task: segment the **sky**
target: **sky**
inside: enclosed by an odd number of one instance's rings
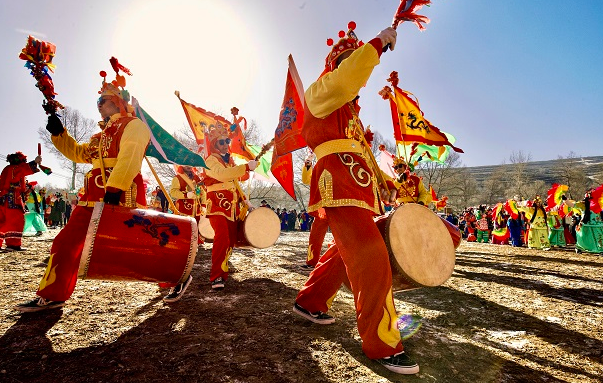
[[[367,42],[389,25],[399,2],[392,0],[116,0],[93,1],[65,0],[45,1],[0,1],[0,72],[3,84],[0,88],[0,155],[22,151],[32,160],[36,154],[39,127],[45,126],[46,116],[41,106],[43,97],[19,56],[29,34],[57,45],[53,78],[58,101],[80,111],[86,117],[99,120],[96,101],[101,83],[100,70],[113,73],[108,60],[113,55],[134,74],[127,78],[127,89],[164,128],[173,133],[188,125],[174,90],[178,90],[184,100],[228,118],[234,105],[248,121],[255,121],[266,141],[273,137],[283,99],[288,55],[292,55],[305,88],[320,75],[329,49],[325,42],[355,20],[357,37]],[[422,32],[409,22],[399,25],[396,49],[383,54],[368,83],[360,92],[361,120],[393,142],[393,130],[388,103],[377,94],[392,71],[399,72],[400,86],[416,95],[428,121],[456,137],[456,145],[464,150],[461,159],[465,166],[496,165],[508,160],[512,151],[530,154],[533,161],[550,160],[573,152],[582,156],[603,155],[603,17],[603,1],[521,0],[495,1],[473,0],[435,0],[419,12],[432,20]],[[54,175],[35,174],[28,179],[65,187],[67,173],[50,154],[43,156],[45,165],[53,167]]]

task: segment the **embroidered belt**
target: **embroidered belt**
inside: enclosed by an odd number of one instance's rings
[[[323,157],[330,154],[345,152],[349,152],[362,154],[364,150],[361,143],[355,140],[351,139],[337,139],[333,140],[327,141],[317,146],[313,151],[317,158],[317,161]]]
[[[207,186],[207,192],[209,192],[221,190],[234,190],[236,187],[233,181],[228,181],[226,182],[214,184]]]
[[[103,164],[105,168],[114,168],[117,163],[117,158],[103,158]],[[94,159],[93,158],[92,163],[93,168],[100,168],[100,159]]]

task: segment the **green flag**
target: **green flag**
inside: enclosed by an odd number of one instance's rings
[[[135,110],[136,116],[142,120],[151,131],[151,141],[145,154],[147,156],[156,158],[160,163],[169,163],[181,165],[186,165],[194,167],[202,167],[207,168],[204,159],[199,155],[191,151],[183,145],[164,129],[147,113],[140,106],[136,99],[132,97],[132,104]]]

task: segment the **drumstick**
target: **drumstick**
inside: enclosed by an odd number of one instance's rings
[[[41,143],[38,143],[37,146],[38,156],[41,156],[42,152],[41,151]]]

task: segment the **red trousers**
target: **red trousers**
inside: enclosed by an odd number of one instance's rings
[[[221,277],[225,280],[227,280],[229,275],[228,262],[237,239],[237,233],[238,221],[229,221],[226,217],[219,215],[212,215],[207,217],[215,233],[212,251],[212,264],[210,272],[210,281],[213,281],[219,277]]]
[[[2,244],[4,240],[7,246],[21,246],[22,242],[22,235],[25,223],[24,216],[24,211],[21,209],[13,209],[9,208],[4,205],[0,205],[0,248]]]
[[[305,285],[298,294],[295,302],[311,312],[320,311],[327,312],[340,286],[349,280],[355,303],[358,330],[363,342],[362,347],[365,354],[372,359],[387,357],[403,350],[399,331],[396,325],[397,318],[392,293],[392,282],[391,269],[388,252],[384,241],[373,219],[373,214],[366,209],[355,207],[339,207],[335,208],[326,208],[328,222],[337,247],[331,247],[320,259]]]
[[[311,228],[309,238],[309,244],[306,265],[316,266],[320,257],[323,243],[326,234],[328,229],[328,221],[326,217],[322,218],[316,217],[313,222]]]
[[[43,278],[42,279],[37,294],[45,299],[55,301],[65,301],[69,299],[72,294],[76,284],[80,260],[82,253],[90,219],[94,208],[90,207],[77,206],[74,210],[68,222],[54,239],[51,248],[51,256]]]

